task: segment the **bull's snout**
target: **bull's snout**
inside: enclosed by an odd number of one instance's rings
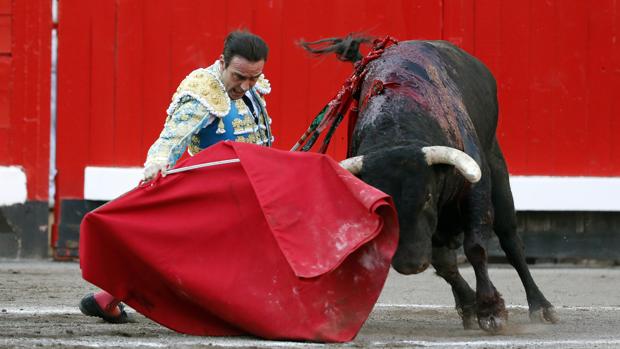
[[[416,274],[420,273],[424,271],[429,267],[430,263],[428,259],[414,260],[411,259],[405,260],[400,259],[395,257],[392,262],[392,265],[396,271],[400,273],[405,275]]]
[[[393,258],[392,263],[393,268],[399,273],[407,275],[420,273],[426,270],[431,263],[431,252],[430,239],[417,239],[415,244],[408,244],[401,241]]]

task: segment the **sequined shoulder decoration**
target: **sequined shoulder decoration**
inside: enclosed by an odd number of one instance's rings
[[[167,111],[169,116],[173,113],[181,99],[186,96],[191,96],[197,100],[215,116],[220,117],[224,117],[229,113],[231,101],[224,88],[222,82],[218,79],[213,71],[203,68],[199,68],[190,73],[180,84],[172,98],[172,102]]]
[[[256,91],[260,94],[263,95],[269,94],[271,91],[271,86],[269,80],[264,77],[264,74],[261,74],[255,86]]]

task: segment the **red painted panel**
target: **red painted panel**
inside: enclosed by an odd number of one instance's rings
[[[90,69],[90,93],[89,97],[90,105],[87,113],[82,117],[88,117],[93,121],[89,123],[89,129],[85,130],[89,136],[88,153],[88,159],[89,165],[111,165],[116,164],[114,157],[115,143],[114,125],[116,116],[115,112],[116,100],[115,96],[118,78],[116,65],[117,61],[115,34],[117,29],[116,16],[116,3],[111,1],[96,1],[91,3],[92,18],[91,27],[91,50],[89,54],[91,62]]]
[[[12,80],[10,124],[11,123],[9,147],[13,163],[23,166],[27,175],[28,195],[28,200],[46,200],[48,196],[49,140],[50,63],[51,2],[32,1],[18,1],[13,3],[12,12]]]
[[[78,0],[64,0],[59,2],[58,48],[57,85],[57,183],[57,196],[66,199],[83,197],[84,175],[84,165],[91,163],[89,158],[91,138],[96,136],[89,133],[92,118],[90,114],[91,108],[91,85],[92,57],[98,53],[91,51],[91,26],[92,2]]]
[[[449,41],[458,46],[473,54],[474,44],[474,0],[454,0],[444,2],[444,17],[443,39]]]
[[[251,0],[237,0],[234,2],[226,2],[226,12],[219,14],[225,18],[223,18],[226,24],[226,30],[229,31],[237,29],[242,29],[246,28],[252,30],[254,23],[254,6],[260,5],[257,1]]]
[[[161,131],[166,114],[165,112],[173,92],[176,86],[172,87],[171,74],[171,64],[172,60],[171,43],[173,36],[171,31],[172,25],[170,20],[160,20],[169,16],[169,0],[158,0],[150,1],[144,12],[144,58],[144,86],[148,86],[148,90],[142,95],[143,112],[144,118],[142,143],[139,150],[142,155],[142,160],[135,165],[141,165],[144,161],[148,149],[158,136]]]
[[[588,2],[588,19],[587,27],[589,31],[587,55],[587,85],[583,86],[586,90],[587,123],[586,140],[587,153],[581,166],[585,167],[586,174],[594,174],[598,172],[604,174],[613,173],[614,163],[618,163],[617,158],[612,151],[613,138],[617,138],[618,128],[612,128],[613,119],[616,114],[612,114],[612,109],[611,101],[620,97],[617,88],[609,88],[614,85],[613,78],[613,70],[612,51],[615,44],[612,39],[615,35],[612,12],[614,1],[610,0],[603,0],[595,3]]]
[[[12,80],[11,93],[11,110],[8,123],[10,127],[8,131],[9,136],[8,147],[10,154],[8,159],[10,164],[17,164],[25,167],[23,163],[23,150],[19,141],[25,136],[24,126],[24,117],[22,116],[25,112],[26,107],[24,103],[26,94],[29,92],[28,85],[30,83],[24,73],[26,73],[25,68],[28,58],[23,45],[28,44],[26,36],[26,23],[22,20],[17,19],[26,17],[26,3],[22,3],[15,7],[15,12],[12,16],[12,20],[15,24],[12,28],[12,36],[11,40],[15,41],[14,51],[11,56],[11,74]]]
[[[618,154],[620,154],[620,137],[617,136],[620,134],[620,118],[617,116],[620,115],[620,89],[617,87],[620,86],[620,48],[616,40],[620,32],[620,18],[616,3],[614,1],[609,14],[613,19],[613,30],[611,38],[607,40],[612,40],[610,59],[611,66],[607,69],[610,75],[610,85],[606,87],[611,91],[611,99],[605,102],[611,104],[610,116],[611,118],[610,127],[611,131],[614,136],[609,144],[611,155],[610,163],[611,167],[610,171],[604,175],[611,175],[620,176],[620,161],[618,161]]]
[[[10,133],[8,128],[4,128],[0,127],[0,164],[4,165],[8,165],[12,164],[10,160],[11,156],[10,147]]]
[[[37,2],[30,9],[28,21],[34,21],[33,30],[28,38],[36,42],[36,49],[32,47],[26,51],[30,61],[27,67],[28,75],[27,79],[33,82],[29,87],[30,98],[36,98],[36,107],[29,101],[30,110],[26,115],[35,116],[37,120],[28,120],[27,130],[37,130],[29,133],[37,140],[37,144],[29,146],[33,150],[27,157],[24,163],[27,168],[33,169],[29,175],[29,180],[32,185],[29,186],[29,198],[35,200],[47,200],[49,184],[49,132],[50,122],[49,103],[50,99],[51,51],[51,3],[43,2]],[[15,60],[18,52],[14,52]],[[15,79],[19,74],[14,74]],[[28,143],[28,137],[24,140]],[[31,37],[36,36],[36,40]]]
[[[145,5],[143,0],[136,0],[124,2],[118,2],[116,44],[118,82],[116,86],[116,104],[114,130],[114,158],[117,165],[128,166],[143,162],[144,156],[142,151],[143,123],[143,113],[142,104],[145,91],[144,80],[145,73],[143,63],[147,59],[144,55],[143,46],[144,39],[143,32],[144,9]]]
[[[587,159],[589,149],[585,142],[587,122],[585,98],[586,98],[585,89],[587,85],[586,69],[587,65],[586,54],[588,47],[587,2],[576,2],[556,1],[556,27],[559,33],[570,33],[570,35],[556,35],[557,48],[556,67],[560,73],[558,77],[559,86],[555,87],[557,107],[554,114],[556,129],[554,141],[556,160],[555,172],[560,175],[579,175],[588,169],[574,159]]]
[[[226,33],[226,24],[222,17],[226,10],[226,2],[205,2],[184,0],[184,1],[175,2],[175,6],[170,9],[172,25],[171,51],[172,63],[171,93],[175,90],[183,78],[196,68],[209,66],[215,61],[221,52],[223,39]],[[162,119],[160,126],[164,124]]]
[[[500,50],[501,40],[500,29],[502,25],[501,16],[501,3],[495,0],[477,0],[475,3],[475,10],[474,14],[475,20],[475,24],[473,29],[474,33],[473,35],[474,39],[473,43],[474,48],[472,53],[482,61],[495,75],[500,66]]]
[[[527,7],[522,6],[523,2],[502,2],[501,12],[502,24],[500,31],[501,39],[499,48],[501,53],[500,61],[496,74],[496,79],[498,80],[500,109],[502,110],[500,128],[500,139],[511,173],[518,173],[518,169],[527,166],[527,154],[524,142],[527,138],[527,108],[529,102],[527,98],[528,57],[529,53],[528,39],[529,19]]]
[[[609,162],[610,166],[610,171],[606,173],[596,175],[603,175],[620,176],[620,161],[617,160],[620,153],[620,137],[617,136],[620,130],[620,118],[616,117],[620,114],[620,89],[612,89],[611,107],[611,111],[610,115],[612,116],[610,124],[610,128],[614,135],[609,145],[610,148],[611,158]],[[616,71],[612,77],[612,86],[620,86],[620,74]],[[620,53],[618,48],[614,48],[614,54],[611,56],[614,57],[615,61],[619,63]]]
[[[7,15],[12,13],[11,0],[0,0],[0,15],[2,15],[7,14]]]
[[[201,57],[202,53],[200,49],[196,44],[194,35],[201,26],[199,21],[191,16],[200,10],[194,9],[189,1],[179,1],[170,9],[171,25],[171,67],[172,71],[171,86],[172,91],[174,91],[183,78],[190,72],[198,66],[197,58],[203,58],[206,62],[206,58]],[[214,26],[224,25],[221,23],[214,23]],[[163,118],[161,124],[163,126]]]
[[[0,15],[0,54],[11,54],[11,37],[12,39],[11,30],[11,15]]]
[[[527,165],[521,169],[517,168],[513,173],[523,173],[525,168],[528,174],[542,174],[553,173],[556,160],[554,146],[554,101],[553,90],[557,83],[557,69],[555,69],[555,54],[557,50],[554,44],[557,31],[556,27],[547,23],[553,18],[555,9],[553,2],[532,1],[529,42],[530,50],[528,59],[529,69],[527,78],[529,89],[527,94],[529,107],[526,115],[512,115],[522,121],[527,121],[526,127],[527,131],[523,139],[515,139],[524,143],[527,155]]]
[[[402,16],[405,27],[404,38],[411,39],[437,39],[441,38],[441,33],[443,25],[443,1],[439,0],[432,1],[426,0],[404,0],[401,2],[402,10],[395,14]]]
[[[10,56],[0,56],[0,81],[3,83],[0,83],[0,129],[8,128],[10,125],[10,113],[12,81],[11,70],[11,60],[12,60]],[[4,157],[0,156],[0,161],[9,160]]]

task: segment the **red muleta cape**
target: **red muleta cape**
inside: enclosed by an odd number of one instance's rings
[[[176,168],[239,157],[240,162],[201,168],[157,178],[87,214],[82,222],[80,241],[80,262],[83,278],[120,299],[150,319],[179,332],[196,335],[233,335],[250,334],[269,339],[279,339],[341,342],[353,339],[369,315],[384,284],[398,240],[398,226],[396,212],[390,197],[356,178],[327,156],[313,153],[287,152],[242,143],[222,142],[178,164]]]

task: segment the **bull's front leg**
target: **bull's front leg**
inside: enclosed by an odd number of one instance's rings
[[[508,316],[505,307],[504,301],[501,295],[496,289],[490,280],[488,275],[486,250],[481,237],[483,233],[479,230],[473,230],[465,234],[464,249],[465,253],[474,270],[476,278],[476,312],[480,328],[486,331],[495,332],[502,330],[506,325]]]
[[[458,313],[461,318],[464,329],[473,329],[477,328],[476,323],[476,295],[467,282],[463,278],[460,273],[458,268],[455,250],[450,249],[444,246],[438,247],[434,246],[432,251],[432,262],[437,274],[450,284],[455,300],[455,306]]]
[[[465,233],[463,246],[466,257],[473,267],[476,278],[476,312],[480,328],[489,332],[497,332],[506,327],[508,317],[503,299],[492,283],[488,275],[487,254],[485,241],[492,233],[493,211],[490,196],[490,189],[485,186],[484,180],[473,187],[469,197],[464,205],[467,211]]]

